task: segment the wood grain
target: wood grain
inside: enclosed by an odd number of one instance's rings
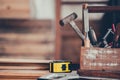
[[[80,58],[80,65],[81,63],[80,69],[83,70],[102,70],[109,71],[107,70],[112,71],[120,71],[120,58],[119,60],[120,54],[119,55],[120,49],[111,48],[113,49],[109,48],[86,48],[82,47],[81,49]]]
[[[78,70],[78,72],[77,72],[80,76],[84,76],[95,77],[104,78],[108,78],[108,80],[111,79],[109,80],[114,79],[118,79],[116,80],[120,79],[120,72],[110,71],[102,71],[96,70],[98,71],[88,70]]]
[[[61,11],[61,0],[56,0],[55,3],[56,3],[55,8],[56,6],[55,11],[55,15],[56,13],[55,18],[55,26],[56,28],[55,29],[56,33],[55,38],[56,42],[55,43],[55,49],[56,47],[55,52],[55,59],[60,60],[61,58],[61,42],[62,44],[61,35],[61,29],[59,23],[60,18],[61,14],[60,15]]]
[[[120,7],[118,6],[88,6],[88,11],[91,13],[98,13],[96,12],[100,13],[101,11],[101,13],[108,12],[119,12],[120,11]]]
[[[54,41],[55,35],[53,31],[52,21],[50,20],[27,20],[7,19],[0,19],[0,57],[4,57],[24,58],[30,58],[35,59],[33,58],[42,59],[52,59],[54,57],[53,54],[55,49],[54,45]]]
[[[23,80],[27,80],[31,79],[29,80],[34,80],[34,79],[36,80],[37,78],[47,74],[49,74],[49,62],[52,60],[47,60],[31,59],[26,59],[18,58],[20,59],[10,58],[0,58],[0,79],[5,80],[9,79],[12,80],[16,79],[21,80],[21,79]]]
[[[30,18],[30,9],[29,0],[0,0],[0,18],[11,18],[22,19],[26,19]]]
[[[4,79],[8,78],[9,79],[36,79],[41,76],[45,75],[49,73],[49,71],[42,71],[28,70],[0,70],[0,79],[4,78]]]

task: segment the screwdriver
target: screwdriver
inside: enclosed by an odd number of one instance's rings
[[[113,46],[111,47],[116,48],[119,46],[118,40],[120,35],[120,24],[119,22],[116,26],[115,37],[114,35]]]

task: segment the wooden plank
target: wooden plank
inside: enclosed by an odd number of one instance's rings
[[[29,59],[17,58],[18,59],[12,58],[0,58],[0,63],[4,63],[8,64],[8,63],[12,65],[12,64],[17,63],[17,64],[24,63],[26,64],[31,63],[41,64],[45,63],[45,64],[50,62],[52,60],[45,60],[33,59]]]
[[[88,11],[91,13],[96,13],[99,12],[97,13],[103,12],[101,13],[108,12],[119,12],[120,10],[120,6],[88,6]]]
[[[48,32],[44,33],[43,32],[37,33],[27,33],[29,34],[21,33],[23,34],[15,33],[1,33],[0,36],[0,42],[1,44],[5,44],[8,43],[6,44],[12,43],[12,44],[16,43],[14,44],[27,43],[32,43],[30,44],[37,43],[53,43],[54,39],[54,35],[51,31],[50,33],[48,29]]]
[[[29,0],[0,0],[0,18],[14,18],[25,19],[29,19],[30,17],[30,9]]]
[[[55,59],[60,60],[61,58],[61,31],[59,23],[60,17],[61,10],[60,12],[61,8],[61,0],[56,0],[56,19],[55,24],[56,30],[56,34],[55,41],[56,39],[55,48],[56,48],[55,51]]]
[[[10,65],[12,66],[0,66],[0,70],[48,70],[50,68],[47,66],[33,66],[35,65],[31,66],[33,65],[29,66],[14,66]]]
[[[49,62],[53,61],[51,60],[46,60],[32,59],[22,59],[18,58],[20,59],[5,58],[1,58],[0,61],[0,70],[49,70]]]
[[[11,44],[7,43],[9,44],[1,44],[0,47],[0,53],[8,54],[11,55],[9,54],[20,55],[27,55],[31,54],[32,55],[37,54],[44,55],[46,53],[52,53],[54,51],[54,47],[53,43],[45,44],[36,44],[38,43],[34,44],[30,43],[32,44],[27,43],[29,44],[25,43],[19,44]]]
[[[48,29],[52,29],[52,21],[48,19],[49,20],[30,20],[20,19],[22,20],[16,19],[0,19],[0,26],[3,27],[17,28],[26,28],[24,29],[29,28],[33,28],[31,29],[36,28],[42,28],[40,30],[43,28]]]
[[[114,79],[118,79],[116,80],[120,79],[120,72],[110,71],[102,71],[96,70],[98,71],[85,70],[78,70],[78,72],[77,73],[81,76],[85,76],[89,77],[87,76],[91,77],[95,77],[104,78],[108,78],[108,80],[111,79],[109,80]]]
[[[51,60],[39,60],[35,59],[37,60],[33,59],[15,59],[5,58],[1,58],[0,61],[0,70],[49,70],[49,62],[51,62]]]
[[[31,79],[29,80],[34,79],[36,80],[38,77],[48,74],[49,73],[48,69],[49,71],[49,62],[52,60],[46,60],[32,59],[22,59],[18,58],[20,59],[10,58],[12,59],[8,58],[0,58],[0,79],[5,80],[3,79],[8,79],[12,80],[17,79],[19,80],[20,79],[24,80]]]
[[[95,1],[96,0],[92,1],[94,0],[84,0],[86,1],[82,0],[78,0],[74,1],[76,0],[72,1],[74,0],[69,1],[65,0],[62,0],[61,4],[64,5],[78,5],[86,3],[91,4],[107,4],[108,2],[108,0],[103,0],[105,1],[101,0],[103,1],[99,0]]]
[[[80,65],[81,63],[80,68],[82,70],[102,70],[109,71],[107,70],[112,71],[120,71],[120,60],[119,58],[120,56],[119,51],[120,53],[120,49],[116,48],[118,49],[112,48],[113,49],[109,48],[94,48],[96,47],[92,48],[86,48],[82,47],[81,49],[80,58]]]
[[[12,3],[4,3],[0,5],[0,10],[6,10],[4,11],[9,10],[18,10],[29,11],[29,2],[25,4]]]
[[[4,10],[0,10],[0,18],[4,18],[9,19],[7,18],[16,19],[30,19],[30,14],[28,13],[31,13],[27,10],[8,10],[10,11]]]
[[[39,70],[41,71],[37,70],[0,70],[0,79],[4,78],[5,80],[5,78],[12,79],[36,79],[41,76],[45,75],[49,73],[49,71],[45,71]]]
[[[25,4],[29,2],[29,0],[0,0],[1,5],[2,4],[9,3],[16,3]]]
[[[53,58],[54,48],[54,41],[55,35],[53,31],[52,22],[51,20],[27,20],[21,19],[23,20],[13,19],[0,19],[0,57],[7,57],[12,58],[10,57],[19,58],[30,58],[34,59],[32,58],[43,59],[51,59]]]

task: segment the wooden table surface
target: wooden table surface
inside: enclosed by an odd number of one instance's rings
[[[20,79],[25,80],[37,80],[38,77],[45,75],[49,73],[49,64],[50,60],[41,60],[25,59],[14,59],[0,58],[0,80],[22,80]]]

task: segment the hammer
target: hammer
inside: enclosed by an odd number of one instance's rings
[[[73,29],[83,41],[85,38],[85,37],[81,31],[80,31],[78,27],[74,21],[77,17],[77,14],[74,12],[64,18],[59,21],[61,22],[59,22],[61,26],[64,26],[66,24],[70,24],[70,25]]]

